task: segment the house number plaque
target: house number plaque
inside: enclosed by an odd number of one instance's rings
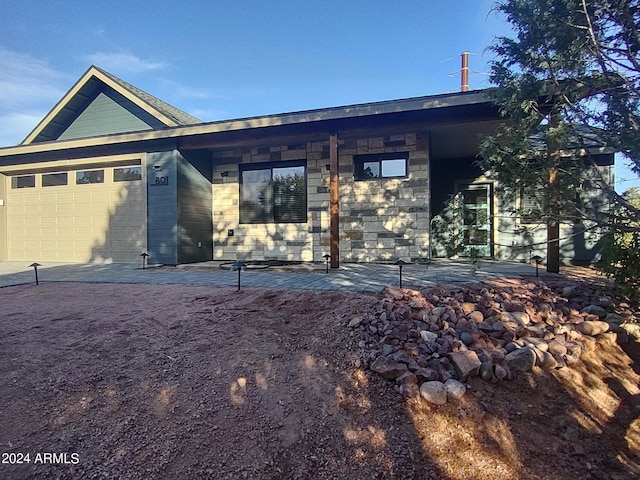
[[[167,176],[156,176],[155,179],[155,184],[156,186],[169,185],[169,177]]]

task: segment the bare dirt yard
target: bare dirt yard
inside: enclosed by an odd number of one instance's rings
[[[178,286],[47,283],[0,288],[0,479],[456,479],[628,479],[640,477],[640,354],[637,342],[586,341],[579,363],[570,367],[546,369],[537,367],[510,380],[486,382],[476,376],[466,381],[468,390],[462,398],[440,406],[400,394],[395,384],[368,369],[370,350],[361,328],[348,325],[355,316],[374,317],[380,314],[380,296],[323,292]]]

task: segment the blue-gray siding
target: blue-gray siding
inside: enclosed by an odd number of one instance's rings
[[[188,263],[213,260],[212,189],[211,177],[212,171],[211,156],[209,152],[184,152],[178,155],[178,237],[179,241],[178,254],[179,263]]]
[[[60,136],[60,140],[90,137],[93,136],[138,131],[147,130],[153,128],[127,109],[104,93],[100,93]]]
[[[148,230],[148,250],[150,263],[173,265],[178,264],[178,228],[177,221],[178,217],[177,184],[177,154],[175,150],[159,152],[150,152],[147,156],[148,208],[147,212]],[[167,184],[162,183],[163,176],[167,178]]]

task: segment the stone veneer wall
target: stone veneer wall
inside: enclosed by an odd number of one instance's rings
[[[406,134],[353,140],[347,139],[340,149],[340,248],[342,260],[350,261],[394,261],[400,259],[413,261],[428,257],[429,247],[429,155],[428,134]],[[387,153],[409,152],[408,177],[400,179],[377,179],[355,182],[353,175],[353,155]]]
[[[214,259],[322,261],[322,256],[329,252],[329,142],[328,141],[245,149],[218,151],[213,153],[213,221]],[[428,173],[429,165],[427,136],[410,133],[381,137],[339,140],[340,178],[340,249],[342,261],[365,261],[405,259],[414,260],[428,255],[429,198]],[[307,223],[239,224],[239,164],[307,159]],[[387,152],[409,152],[409,178],[380,180],[353,181],[353,155]],[[233,236],[228,235],[229,229],[233,229]]]

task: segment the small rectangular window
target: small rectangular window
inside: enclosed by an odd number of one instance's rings
[[[62,173],[42,174],[42,187],[59,186],[67,185],[68,181],[68,174],[66,172]]]
[[[11,178],[11,189],[27,188],[31,188],[35,187],[35,175],[26,175],[24,176],[15,176]]]
[[[85,184],[104,183],[104,170],[93,170],[89,171],[76,171],[76,184]]]
[[[542,201],[535,196],[532,192],[522,189],[520,196],[520,211],[521,223],[527,224],[538,223],[542,222],[543,214]]]
[[[356,180],[369,180],[389,178],[406,178],[408,174],[408,153],[391,153],[389,154],[381,154],[359,155],[354,156],[354,176]]]
[[[135,181],[142,179],[142,169],[139,165],[134,167],[130,167],[114,168],[113,174],[114,172],[113,180],[114,182]]]

